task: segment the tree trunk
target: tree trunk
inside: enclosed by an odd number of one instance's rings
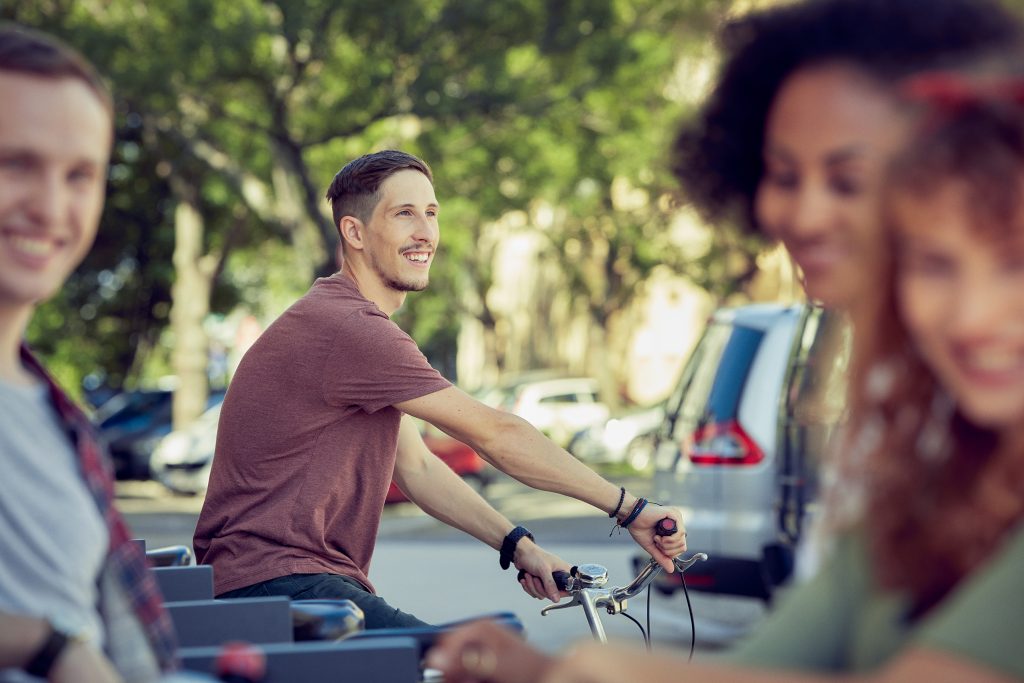
[[[174,344],[171,356],[171,363],[179,382],[173,401],[173,426],[178,428],[191,422],[204,411],[208,394],[207,364],[208,360],[208,339],[202,324],[208,313],[213,276],[216,270],[216,259],[203,254],[204,221],[195,203],[193,188],[188,188],[179,193],[179,202],[175,211],[175,248],[173,258],[175,269],[175,280],[172,286],[172,303],[170,321]]]

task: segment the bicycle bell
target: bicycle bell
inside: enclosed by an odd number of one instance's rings
[[[608,582],[608,573],[606,567],[596,564],[582,564],[577,567],[576,577],[583,588],[602,587]]]

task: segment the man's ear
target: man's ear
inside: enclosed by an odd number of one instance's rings
[[[341,238],[343,240],[345,249],[352,248],[360,251],[363,247],[363,236],[364,226],[360,220],[352,216],[343,216],[339,221],[338,227]]]

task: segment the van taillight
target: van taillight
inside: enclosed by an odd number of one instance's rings
[[[697,465],[751,465],[761,462],[765,454],[734,419],[725,422],[708,424],[696,431],[692,437],[692,443],[685,449],[691,462]]]

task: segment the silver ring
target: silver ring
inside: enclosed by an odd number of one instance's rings
[[[476,676],[486,678],[495,672],[497,665],[497,661],[496,656],[492,650],[479,643],[471,643],[464,647],[461,654],[460,659],[463,668],[466,672]]]

